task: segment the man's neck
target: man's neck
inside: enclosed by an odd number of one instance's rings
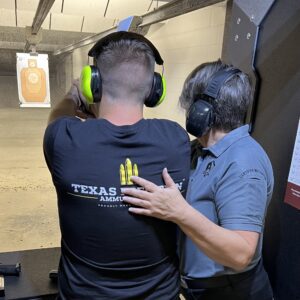
[[[106,99],[102,99],[100,105],[100,109],[99,118],[106,119],[111,123],[118,126],[126,125],[130,125],[134,124],[139,121],[143,118],[143,105],[136,104],[129,101],[128,102],[124,101],[107,101]]]
[[[203,136],[198,138],[198,140],[203,147],[206,148],[207,148],[214,145],[215,144],[220,140],[226,135],[229,133],[223,131],[212,129],[210,129],[208,133]]]

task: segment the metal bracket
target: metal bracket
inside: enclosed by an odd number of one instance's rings
[[[55,0],[40,0],[34,18],[33,22],[31,27],[26,27],[26,38],[25,51],[28,51],[31,47],[34,53],[35,52],[36,46],[41,41],[42,37],[41,30],[41,26],[48,14]]]
[[[256,59],[256,52],[259,34],[260,25],[273,4],[275,0],[266,0],[262,1],[258,0],[251,0],[251,5],[249,4],[249,0],[234,0],[232,7],[230,27],[230,34],[224,44],[226,48],[223,52],[222,59],[225,62],[239,68],[250,76],[254,88],[254,92],[252,104],[248,111],[246,118],[246,123],[250,124],[250,132],[252,131],[254,124],[256,111],[258,100],[259,89],[261,80],[257,69],[255,65]]]
[[[41,42],[42,38],[42,28],[40,28],[38,32],[35,34],[32,33],[32,27],[27,26],[25,29],[25,39],[26,37],[25,51],[28,51],[30,48],[32,52],[36,52],[36,45]]]
[[[142,17],[136,16],[131,16],[127,18],[120,21],[117,28],[117,31],[136,31],[138,27],[141,23],[142,21]]]

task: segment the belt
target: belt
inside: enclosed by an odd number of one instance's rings
[[[262,265],[261,260],[256,266],[249,270],[242,273],[218,276],[206,278],[192,279],[185,278],[181,278],[181,285],[183,288],[194,289],[198,289],[215,288],[228,286],[247,278],[253,274],[260,268],[262,267]]]

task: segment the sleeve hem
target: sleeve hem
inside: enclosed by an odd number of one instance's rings
[[[221,226],[224,228],[231,230],[239,230],[252,231],[260,233],[262,233],[263,229],[263,227],[262,225],[254,224],[222,224]]]

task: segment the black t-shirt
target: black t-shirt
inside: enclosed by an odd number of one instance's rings
[[[188,182],[190,149],[188,135],[177,123],[166,120],[151,119],[147,120],[143,119],[133,125],[116,126],[104,119],[89,119],[83,122],[76,118],[64,117],[52,123],[47,127],[44,138],[44,153],[57,193],[60,225],[62,238],[62,252],[59,270],[59,291],[61,299],[174,299],[178,293],[178,269],[176,253],[176,226],[172,223],[148,217],[134,215],[128,212],[128,204],[122,201],[121,186],[137,188],[130,180],[130,175],[137,175],[163,186],[162,171],[165,166],[183,194],[185,194]]]

